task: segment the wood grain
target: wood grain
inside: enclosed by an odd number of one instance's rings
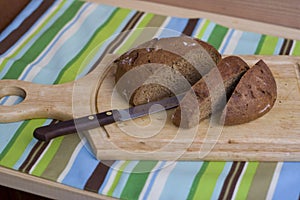
[[[300,14],[300,6],[299,1],[295,0],[288,0],[284,1],[280,0],[263,0],[265,1],[257,0],[213,0],[215,1],[208,0],[187,0],[183,1],[177,0],[150,0],[150,2],[162,3],[163,4],[172,5],[178,7],[188,8],[192,9],[205,11],[219,14],[248,19],[280,25],[300,29],[300,20],[299,22]]]
[[[276,102],[272,110],[262,117],[249,123],[235,126],[224,127],[220,125],[212,123],[209,119],[201,122],[197,129],[179,129],[172,124],[170,120],[173,111],[165,112],[125,122],[112,124],[105,126],[105,132],[96,129],[89,132],[88,139],[98,159],[105,160],[115,159],[128,160],[221,160],[266,161],[300,161],[300,124],[299,120],[300,116],[299,66],[300,60],[298,57],[279,56],[241,56],[250,66],[262,58],[269,66],[275,78],[277,85],[278,94]],[[114,86],[114,75],[112,70],[105,79],[102,84],[98,93],[97,102],[98,111],[103,111],[113,108],[123,108],[129,105],[117,93],[113,92]]]
[[[5,168],[0,166],[0,184],[7,187],[12,187],[22,191],[32,193],[37,195],[46,197],[52,199],[67,199],[90,200],[99,200],[97,199],[106,200],[110,200],[114,199],[97,193],[86,191],[56,182],[27,174],[14,170]]]
[[[107,55],[98,65],[95,70],[79,80],[63,84],[49,85],[37,84],[25,81],[15,80],[0,80],[0,99],[6,96],[20,96],[24,98],[24,100],[18,104],[9,106],[4,105],[0,106],[0,122],[4,123],[36,118],[49,118],[61,120],[66,120],[81,117],[95,113],[95,96],[97,93],[99,81],[103,80],[109,63],[116,58],[116,55]]]
[[[251,20],[232,17],[202,11],[193,9],[181,8],[168,5],[163,5],[151,2],[126,0],[90,0],[90,1],[129,8],[136,9],[158,14],[182,17],[202,17],[210,19],[222,25],[248,31],[253,31],[265,34],[300,40],[300,33],[299,29],[292,28],[288,27],[290,24],[285,24],[281,26],[276,25],[272,25],[268,23],[263,23]],[[70,187],[51,181],[29,175],[12,170],[0,167],[0,184],[41,195],[52,198],[63,199],[109,199],[108,197]],[[286,71],[282,69],[280,73],[284,73]],[[106,137],[106,132],[103,132],[103,136]],[[299,80],[299,73],[297,70],[298,76],[298,82]],[[290,91],[290,95],[295,94]],[[290,61],[285,63],[289,65]],[[12,5],[11,1],[8,3]],[[298,17],[294,19],[300,19]],[[234,143],[234,140],[230,141]],[[291,68],[290,72],[293,71]],[[298,2],[294,0],[294,2]]]
[[[172,110],[167,112],[163,112],[129,121],[109,125],[92,130],[88,132],[79,133],[80,138],[86,137],[91,146],[94,153],[98,159],[105,160],[199,160],[235,160],[268,161],[300,161],[300,155],[300,106],[300,86],[299,68],[300,58],[289,56],[263,56],[250,55],[241,57],[251,66],[260,59],[264,60],[269,66],[276,80],[278,93],[277,100],[272,110],[262,117],[249,123],[236,126],[224,127],[214,123],[209,119],[202,122],[194,129],[179,129],[171,123]],[[98,66],[94,71],[83,78],[68,84],[58,85],[40,85],[12,80],[0,80],[0,96],[12,92],[26,96],[24,102],[14,106],[0,106],[0,121],[15,121],[34,118],[54,118],[63,120],[90,115],[95,113],[118,108],[125,108],[129,106],[118,93],[114,91],[114,69],[109,69],[109,65],[116,56],[109,54]],[[20,88],[24,91],[20,93]]]

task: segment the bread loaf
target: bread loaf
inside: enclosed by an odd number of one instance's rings
[[[155,101],[166,97],[185,92],[204,75],[208,73],[221,59],[221,56],[216,49],[207,43],[194,38],[183,36],[178,37],[174,37],[151,40],[121,55],[113,64],[116,68],[115,81],[117,85],[117,90],[128,99],[131,104],[136,105],[143,104],[151,101]]]
[[[241,79],[234,91],[222,113],[221,120],[226,125],[233,125],[245,123],[251,121],[260,117],[270,111],[274,104],[276,100],[277,96],[277,89],[275,80],[270,70],[264,61],[260,60],[249,70],[245,74]]]
[[[217,111],[224,108],[226,103],[227,97],[229,98],[235,87],[242,76],[250,67],[240,58],[236,56],[230,56],[223,59],[218,63],[217,67],[213,68],[211,71],[195,84],[182,100],[179,107],[177,107],[174,114],[172,118],[172,122],[177,126],[185,128],[190,128],[197,125],[200,121],[208,117],[212,114],[212,111]]]

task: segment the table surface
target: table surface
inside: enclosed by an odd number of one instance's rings
[[[204,11],[188,9],[189,8],[181,8],[164,4],[163,5],[153,2],[126,0],[89,0],[93,2],[100,3],[127,8],[135,9],[152,13],[173,16],[189,18],[204,18],[212,20],[222,25],[246,31],[253,31],[265,34],[282,37],[293,39],[300,40],[300,29],[279,25],[270,24],[263,22],[259,22],[247,19],[237,18],[233,16],[225,16],[225,15],[206,12],[208,9],[202,7]],[[103,196],[92,192],[84,191],[58,183],[40,178],[2,167],[0,167],[0,184],[6,186],[52,198],[57,199],[110,199],[109,197]],[[157,0],[156,2],[168,3],[180,6],[179,1],[169,1]],[[254,11],[260,12],[259,7],[253,7]],[[195,4],[194,8],[200,8],[199,2]],[[294,8],[289,7],[293,12]],[[238,2],[244,2],[243,0]],[[285,15],[280,17],[285,17]],[[297,25],[293,27],[297,27]]]

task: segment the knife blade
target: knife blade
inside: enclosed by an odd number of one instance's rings
[[[60,122],[36,128],[33,134],[36,139],[47,142],[54,138],[65,135],[75,133],[81,131],[85,131],[96,128],[102,126],[117,122],[125,121],[137,118],[170,109],[177,107],[179,105],[179,101],[183,98],[184,94],[179,95],[170,97],[140,105],[131,107],[124,109],[114,109],[99,113],[83,117]],[[160,106],[154,106],[156,105],[162,105]]]

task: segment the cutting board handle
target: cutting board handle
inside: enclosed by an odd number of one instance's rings
[[[37,84],[29,82],[17,80],[0,80],[0,98],[3,104],[3,101],[8,100],[4,97],[11,96],[18,96],[23,98],[23,101],[15,105],[5,105],[0,105],[0,122],[12,122],[35,118],[51,118],[55,119],[64,120],[72,118],[72,99],[73,83],[69,83],[57,85],[47,85]]]

